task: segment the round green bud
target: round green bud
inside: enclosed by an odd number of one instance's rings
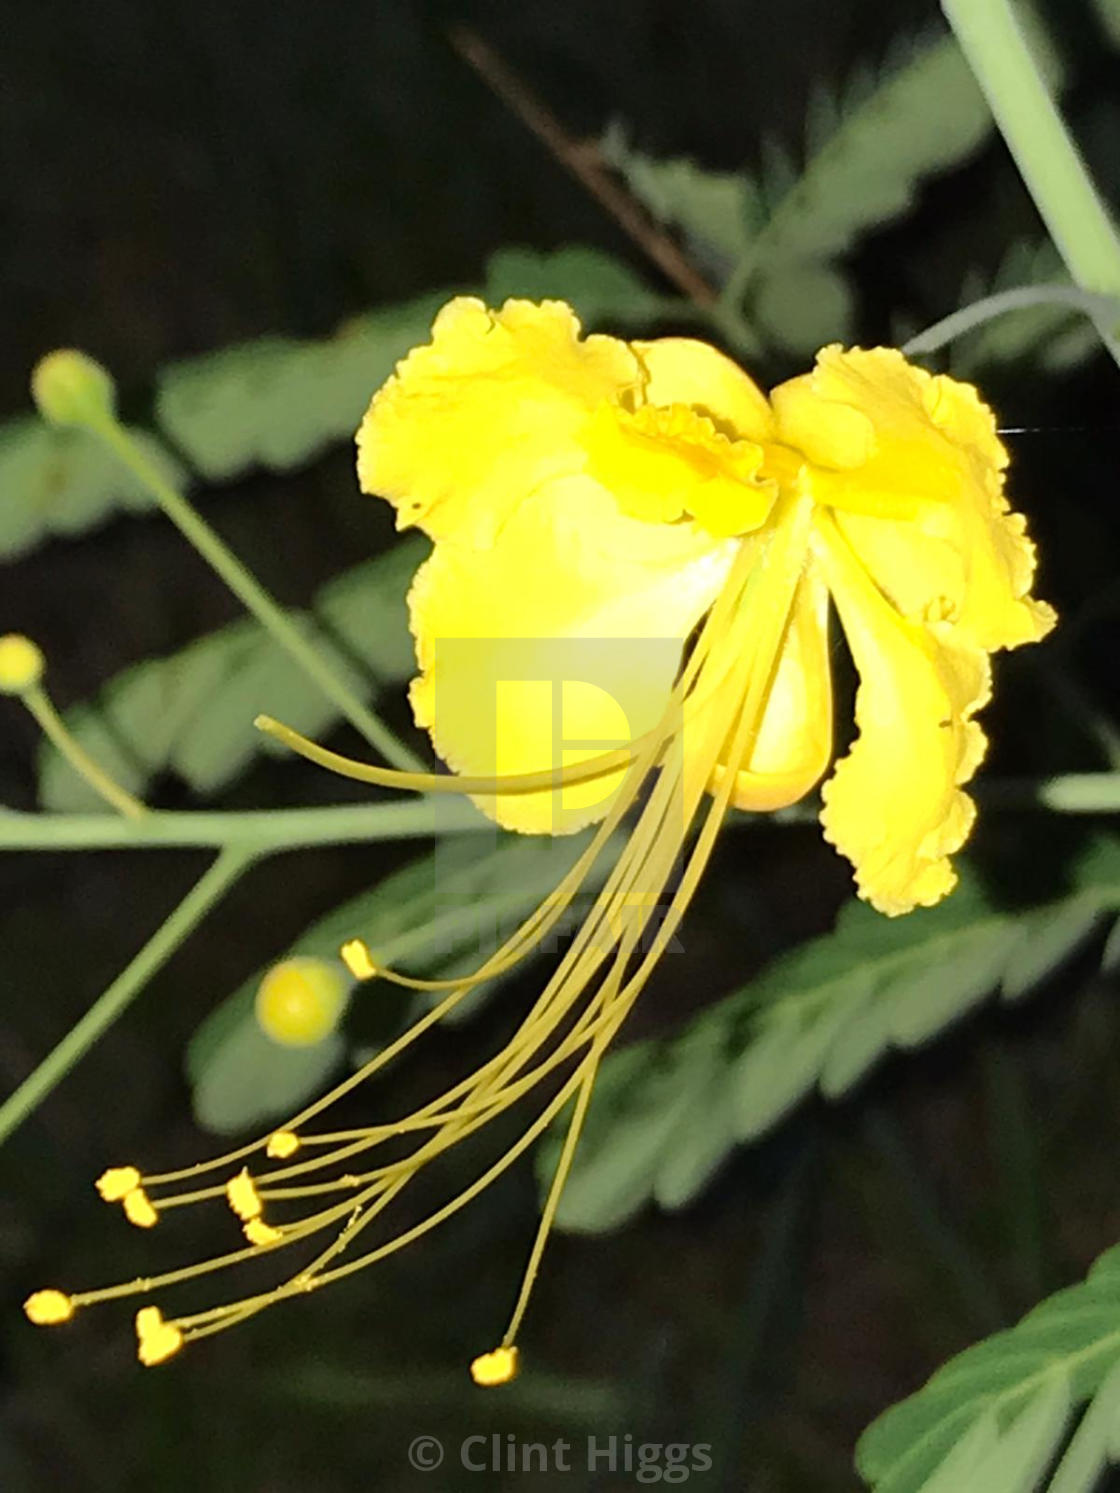
[[[21,695],[38,685],[42,678],[45,668],[44,656],[36,644],[24,635],[15,633],[0,636],[0,694]]]
[[[267,972],[258,988],[255,1000],[255,1012],[258,1025],[270,1039],[280,1045],[292,1047],[308,1047],[320,1044],[336,1029],[344,1012],[351,983],[338,964],[309,957],[298,956],[279,962]]]
[[[84,353],[73,349],[60,349],[44,356],[32,371],[31,384],[33,398],[43,418],[52,425],[96,428],[115,419],[116,401],[115,385],[110,375],[101,365]]]

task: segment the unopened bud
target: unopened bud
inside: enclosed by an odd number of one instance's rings
[[[35,643],[24,635],[12,633],[0,637],[0,693],[22,695],[40,683],[45,668],[45,662],[42,652]]]
[[[258,1025],[272,1041],[286,1047],[306,1047],[318,1045],[335,1031],[345,1011],[350,983],[337,963],[304,956],[295,956],[274,965],[265,975],[256,993],[255,1010]]]
[[[61,349],[48,354],[39,361],[32,373],[31,388],[34,400],[43,418],[50,424],[95,429],[115,419],[116,396],[115,385],[110,375],[101,365],[84,353],[73,349]]]

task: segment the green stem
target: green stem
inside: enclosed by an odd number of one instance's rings
[[[1035,786],[1036,800],[1039,807],[1063,813],[1081,814],[1114,813],[1120,811],[1120,773],[1086,773],[1065,775]],[[1002,786],[1013,794],[1016,784],[1010,783]]]
[[[241,850],[226,850],[221,853],[169,917],[123,971],[27,1079],[0,1106],[0,1144],[22,1123],[131,1003],[144,986],[251,863],[252,856]]]
[[[96,762],[72,735],[44,690],[37,685],[22,694],[23,702],[46,736],[56,749],[94,791],[121,814],[133,819],[143,816],[147,811],[143,803],[118,785]]]
[[[1096,295],[1072,286],[1056,284],[1014,288],[985,297],[943,318],[905,343],[902,350],[908,357],[919,356],[934,352],[976,327],[1009,312],[1044,305],[1066,305],[1072,310],[1081,312],[1096,322],[1110,317],[1120,321],[1120,298]]]
[[[1120,238],[1048,91],[1018,25],[1009,0],[941,0],[943,10],[990,105],[998,125],[1051,236],[1077,285],[1087,292],[1111,296],[1120,296]],[[1120,329],[1114,316],[1095,319],[1101,335],[1113,357],[1120,363]]]
[[[314,809],[283,809],[242,812],[150,811],[141,818],[129,820],[109,814],[36,814],[0,810],[0,850],[85,850],[115,848],[235,848],[261,855],[318,845],[429,837],[438,834],[494,828],[490,822],[466,800],[434,800],[423,798],[412,801],[334,806]]]
[[[241,812],[149,811],[142,818],[129,820],[109,814],[40,814],[0,810],[0,851],[79,850],[135,848],[237,847],[260,856],[307,847],[493,830],[492,824],[466,800],[421,798],[413,801]],[[992,779],[975,785],[976,795],[988,809],[1037,810],[1096,815],[1120,812],[1120,771],[1062,775],[1048,780]],[[814,822],[818,811],[809,802],[769,815],[734,815],[729,825],[751,826],[764,817],[767,824],[801,824]]]
[[[188,500],[170,485],[121,424],[107,417],[88,426],[151,491],[167,515],[237,597],[305,673],[314,680],[345,717],[392,766],[409,772],[421,769],[421,763],[396,736],[350,689],[249,571],[194,509]]]

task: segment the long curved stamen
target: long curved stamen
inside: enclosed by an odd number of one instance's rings
[[[266,715],[258,715],[253,723],[257,729],[279,741],[304,758],[340,776],[378,786],[425,793],[506,794],[534,793],[585,782],[617,772],[633,763],[636,751],[648,738],[639,736],[628,746],[607,751],[579,763],[522,774],[472,776],[464,775],[407,772],[379,767],[329,751],[284,724]]]
[[[294,1119],[283,1133],[299,1146],[315,1146],[315,1155],[244,1180],[254,1246],[163,1275],[66,1298],[75,1307],[180,1283],[336,1227],[336,1235],[305,1267],[272,1289],[168,1322],[149,1307],[163,1337],[147,1361],[156,1361],[180,1343],[223,1330],[282,1299],[329,1284],[392,1254],[458,1212],[513,1163],[574,1098],[576,1104],[502,1348],[508,1365],[582,1127],[599,1062],[684,915],[727,810],[736,772],[750,756],[765,707],[806,549],[804,514],[795,502],[756,562],[738,564],[706,622],[662,725],[642,739],[605,821],[558,888],[477,971],[456,981],[444,999],[367,1065]],[[396,1056],[476,985],[524,955],[565,909],[655,766],[659,771],[629,840],[552,975],[514,1038],[482,1068],[412,1114],[392,1123],[318,1136],[294,1133]],[[447,1203],[405,1231],[350,1260],[338,1261],[423,1167],[496,1117],[573,1059],[576,1065],[550,1101],[505,1154]],[[421,1137],[415,1150],[366,1172],[305,1181],[388,1141]],[[264,1223],[262,1207],[344,1192],[344,1199],[292,1222]],[[685,839],[719,763],[726,768],[674,890],[664,902]],[[144,1189],[183,1180],[253,1153],[263,1142],[197,1167],[142,1179]],[[157,1210],[232,1192],[227,1185],[152,1200]],[[635,955],[656,914],[659,921],[635,966]]]

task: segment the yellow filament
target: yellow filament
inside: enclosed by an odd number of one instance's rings
[[[301,756],[341,776],[374,785],[424,793],[507,794],[532,793],[587,781],[616,772],[630,764],[644,738],[637,738],[629,746],[610,750],[577,764],[514,775],[476,776],[404,772],[361,762],[327,750],[284,724],[266,715],[259,715],[254,722],[256,728],[280,741]]]
[[[266,1148],[271,1157],[285,1161],[299,1146],[315,1147],[314,1155],[265,1174],[158,1200],[161,1209],[251,1186],[247,1248],[154,1278],[67,1297],[73,1307],[170,1285],[260,1256],[263,1247],[304,1240],[329,1227],[342,1225],[312,1262],[275,1288],[160,1325],[186,1342],[224,1330],[282,1299],[332,1283],[393,1254],[457,1213],[507,1169],[574,1099],[573,1112],[513,1312],[500,1348],[478,1360],[497,1383],[516,1367],[515,1338],[524,1316],[584,1121],[599,1063],[684,915],[711,852],[740,766],[750,757],[767,701],[807,547],[807,504],[788,499],[767,541],[744,550],[701,633],[661,725],[624,754],[630,770],[596,836],[562,880],[508,940],[471,975],[447,982],[411,982],[418,988],[451,988],[446,997],[376,1058],[269,1138],[179,1173],[143,1178],[144,1187],[184,1180]],[[359,1130],[309,1136],[306,1123],[398,1055],[480,982],[516,962],[561,915],[656,765],[661,769],[620,858],[514,1039],[475,1073],[400,1121]],[[413,1226],[361,1255],[339,1262],[360,1234],[379,1218],[422,1167],[536,1088],[544,1077],[575,1057],[575,1065],[550,1101],[502,1156],[452,1199]],[[430,1132],[408,1155],[365,1172],[285,1187],[390,1140]],[[634,969],[634,957],[674,874],[676,858],[719,763],[726,768],[662,917]],[[320,1211],[277,1227],[259,1220],[260,1201],[305,1199],[341,1190],[352,1195]],[[446,779],[461,791],[494,791],[496,781]],[[389,975],[368,958],[377,975],[407,983],[410,977]],[[687,750],[681,739],[682,717],[690,733]]]

